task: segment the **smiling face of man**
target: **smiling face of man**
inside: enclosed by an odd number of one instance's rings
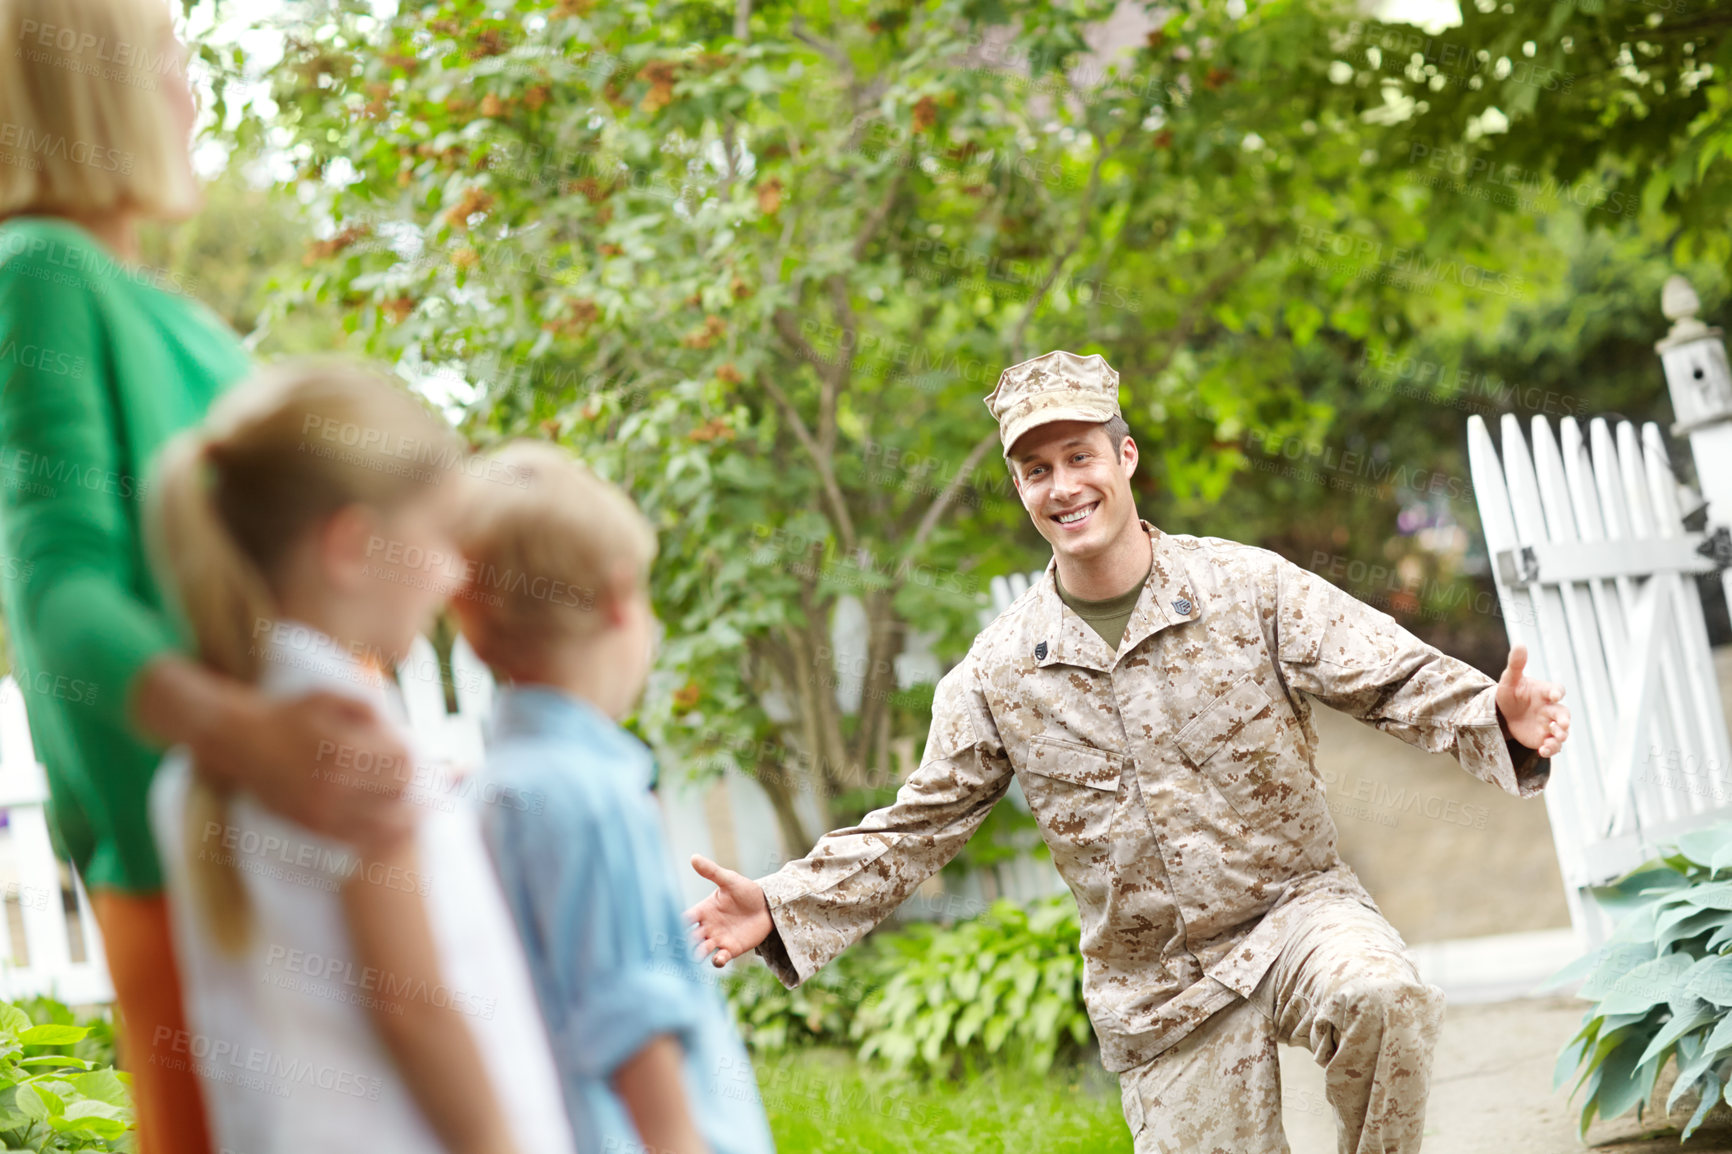
[[[1080,421],[1058,421],[1037,426],[1018,438],[1008,455],[1017,490],[1037,529],[1061,559],[1083,566],[1109,555],[1121,542],[1128,526],[1136,526],[1137,518],[1130,482],[1138,460],[1137,446],[1127,435],[1116,450],[1103,424]]]

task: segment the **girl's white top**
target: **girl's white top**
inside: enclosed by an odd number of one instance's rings
[[[166,875],[189,1034],[154,1050],[193,1065],[200,1075],[215,1145],[238,1154],[433,1154],[444,1149],[369,1021],[370,998],[430,998],[438,1005],[455,1004],[471,1027],[497,1096],[523,1154],[574,1154],[574,1145],[548,1041],[514,925],[480,834],[475,803],[460,781],[413,789],[422,878],[373,876],[346,845],[313,834],[242,795],[231,798],[227,828],[206,830],[190,848],[185,827],[190,766],[179,748],[167,756],[151,788],[151,819]],[[339,899],[340,885],[359,872],[357,883],[415,887],[424,895],[439,952],[440,987],[422,990],[358,964]],[[279,699],[324,689],[362,698],[407,731],[397,690],[319,631],[279,621],[262,647],[261,691]],[[219,953],[191,899],[189,853],[224,855],[240,870],[254,913],[251,946],[239,959]],[[365,782],[391,779],[399,768],[359,764],[341,748],[324,752],[325,772]],[[437,763],[408,732],[403,733],[421,768]]]

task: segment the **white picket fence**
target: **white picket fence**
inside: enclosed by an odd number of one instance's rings
[[[1659,427],[1591,421],[1586,437],[1575,419],[1563,419],[1556,434],[1544,417],[1532,419],[1531,447],[1514,415],[1503,416],[1501,458],[1481,417],[1469,419],[1469,463],[1509,641],[1529,646],[1532,676],[1563,682],[1572,712],[1572,737],[1554,761],[1544,795],[1574,925],[1591,942],[1608,928],[1585,892],[1656,855],[1679,834],[1732,815],[1724,783],[1732,755],[1694,574],[1716,572],[1713,535],[1686,529],[1680,493]]]
[[[112,1001],[113,995],[99,933],[85,893],[74,872],[61,864],[53,852],[46,815],[47,781],[31,740],[22,692],[11,676],[0,680],[0,812],[6,816],[0,835],[0,963],[0,997],[8,1001],[44,993],[76,1006]]]
[[[80,1006],[113,1000],[97,926],[77,874],[54,856],[46,820],[47,780],[31,740],[21,692],[12,677],[0,680],[0,809],[6,824],[0,831],[0,890],[5,916],[0,917],[0,1000],[46,994]],[[709,888],[687,865],[691,853],[704,853],[756,877],[772,871],[786,860],[774,815],[761,788],[742,772],[730,771],[720,778],[694,782],[677,770],[664,773],[660,790],[671,863],[689,901],[699,900]],[[460,637],[453,648],[450,665],[458,709],[447,711],[437,653],[428,638],[419,637],[397,671],[404,709],[421,746],[452,765],[475,766],[482,759],[485,724],[492,708],[496,686],[488,670]],[[1062,882],[1047,860],[1026,855],[969,878],[948,893],[935,879],[910,904],[915,917],[967,917],[1000,896],[1022,901],[1062,890]],[[994,606],[984,616],[989,620],[1028,584],[1028,575],[993,582]],[[1018,790],[1011,800],[1027,808]]]
[[[0,963],[0,999],[11,1000],[41,994],[82,1006],[112,1001],[113,989],[106,967],[99,931],[77,873],[59,861],[52,850],[45,809],[48,797],[46,776],[31,738],[21,690],[13,677],[0,678],[0,811],[6,819],[0,833]],[[426,637],[418,637],[409,657],[398,667],[399,683],[412,727],[430,749],[462,766],[480,762],[483,721],[490,711],[495,684],[485,667],[461,639],[451,655],[459,712],[446,712],[437,654]]]

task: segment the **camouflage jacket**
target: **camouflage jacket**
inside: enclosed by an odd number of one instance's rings
[[[1336,852],[1336,831],[1313,760],[1312,697],[1428,751],[1452,753],[1467,771],[1520,797],[1539,792],[1551,767],[1529,749],[1518,766],[1496,720],[1494,680],[1413,637],[1388,616],[1272,552],[1216,538],[1166,534],[1143,522],[1153,538],[1153,566],[1117,653],[1057,598],[1053,567],[978,636],[965,658],[938,683],[925,756],[889,806],[821,839],[806,856],[762,880],[776,929],[758,951],[785,985],[797,985],[876,925],[956,853],[1016,778],[1080,911],[1085,1000],[1108,1070],[1128,1070],[1162,1051],[1215,1011],[1251,993],[1307,911],[1344,896],[1377,908]]]

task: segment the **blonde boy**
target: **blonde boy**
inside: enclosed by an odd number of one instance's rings
[[[633,708],[650,669],[654,621],[645,584],[656,547],[652,528],[623,493],[550,444],[514,443],[494,454],[496,483],[479,485],[461,539],[470,566],[469,585],[455,603],[464,635],[505,685],[495,704],[483,796],[498,798],[483,817],[485,834],[525,946],[580,1148],[620,1154],[639,1150],[763,1154],[773,1148],[751,1068],[709,972],[694,959],[650,790],[650,750],[616,723]]]

